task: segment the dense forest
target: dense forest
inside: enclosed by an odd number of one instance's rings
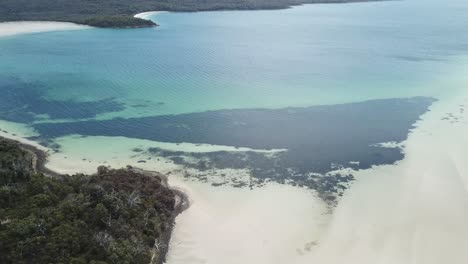
[[[91,26],[105,28],[129,28],[150,27],[158,25],[150,20],[147,20],[130,16],[96,16],[91,18],[83,20],[81,23]]]
[[[263,9],[281,9],[296,5],[308,3],[338,3],[371,1],[373,0],[137,0],[133,1],[123,0],[52,0],[0,0],[0,21],[42,20],[57,21],[66,21],[105,27],[149,26],[133,17],[134,14],[147,11],[183,11],[187,12],[217,10],[240,10]],[[100,19],[100,23],[88,23],[96,20]],[[104,18],[110,21],[106,23],[102,22]],[[123,18],[125,18],[126,24],[122,25]]]
[[[0,140],[0,263],[92,263],[96,264],[113,263],[161,263],[164,257],[167,241],[173,222],[175,199],[174,191],[167,188],[163,178],[146,175],[130,169],[112,170],[101,166],[96,175],[59,176],[51,178],[35,172],[33,155],[12,142]]]

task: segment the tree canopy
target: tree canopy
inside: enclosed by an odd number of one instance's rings
[[[150,263],[153,253],[160,254],[154,247],[156,241],[160,241],[165,232],[170,232],[175,201],[174,194],[163,182],[162,178],[146,175],[126,169],[116,170],[100,167],[97,174],[91,176],[85,175],[63,176],[51,178],[33,172],[30,154],[11,143],[0,142],[0,263],[93,263],[97,264],[112,263]]]

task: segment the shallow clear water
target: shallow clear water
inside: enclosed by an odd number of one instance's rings
[[[77,32],[60,32],[9,37],[0,40],[0,70],[2,79],[13,77],[29,84],[29,89],[40,89],[45,99],[88,101],[112,99],[122,106],[97,111],[99,118],[148,116],[219,109],[267,107],[271,108],[362,101],[368,99],[427,95],[438,96],[448,91],[431,83],[450,74],[461,63],[453,56],[468,52],[468,15],[468,3],[464,1],[426,1],[410,0],[392,2],[334,5],[311,5],[276,11],[243,11],[188,13],[163,13],[152,18],[162,26],[153,29],[119,30],[94,29]],[[54,118],[88,118],[94,115],[71,114]],[[92,106],[83,104],[82,111]],[[54,112],[53,106],[44,113]]]

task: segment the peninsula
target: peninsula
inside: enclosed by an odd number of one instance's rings
[[[0,263],[49,263],[53,262],[68,263],[150,263],[159,264],[164,262],[175,217],[188,206],[184,194],[168,187],[167,180],[162,174],[130,168],[114,170],[107,167],[100,167],[95,175],[60,175],[44,168],[46,154],[40,150],[11,140],[0,138]]]

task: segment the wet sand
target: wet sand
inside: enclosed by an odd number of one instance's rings
[[[468,103],[468,96],[463,95],[433,104],[431,111],[426,114],[409,136],[404,148],[405,158],[395,166],[382,166],[367,170],[360,171],[355,174],[357,180],[344,196],[335,211],[327,231],[319,245],[309,256],[298,263],[338,264],[342,263],[359,264],[438,264],[442,263],[461,264],[467,263],[468,229],[466,222],[468,218],[468,165],[466,161],[468,146],[468,116],[466,110]]]

